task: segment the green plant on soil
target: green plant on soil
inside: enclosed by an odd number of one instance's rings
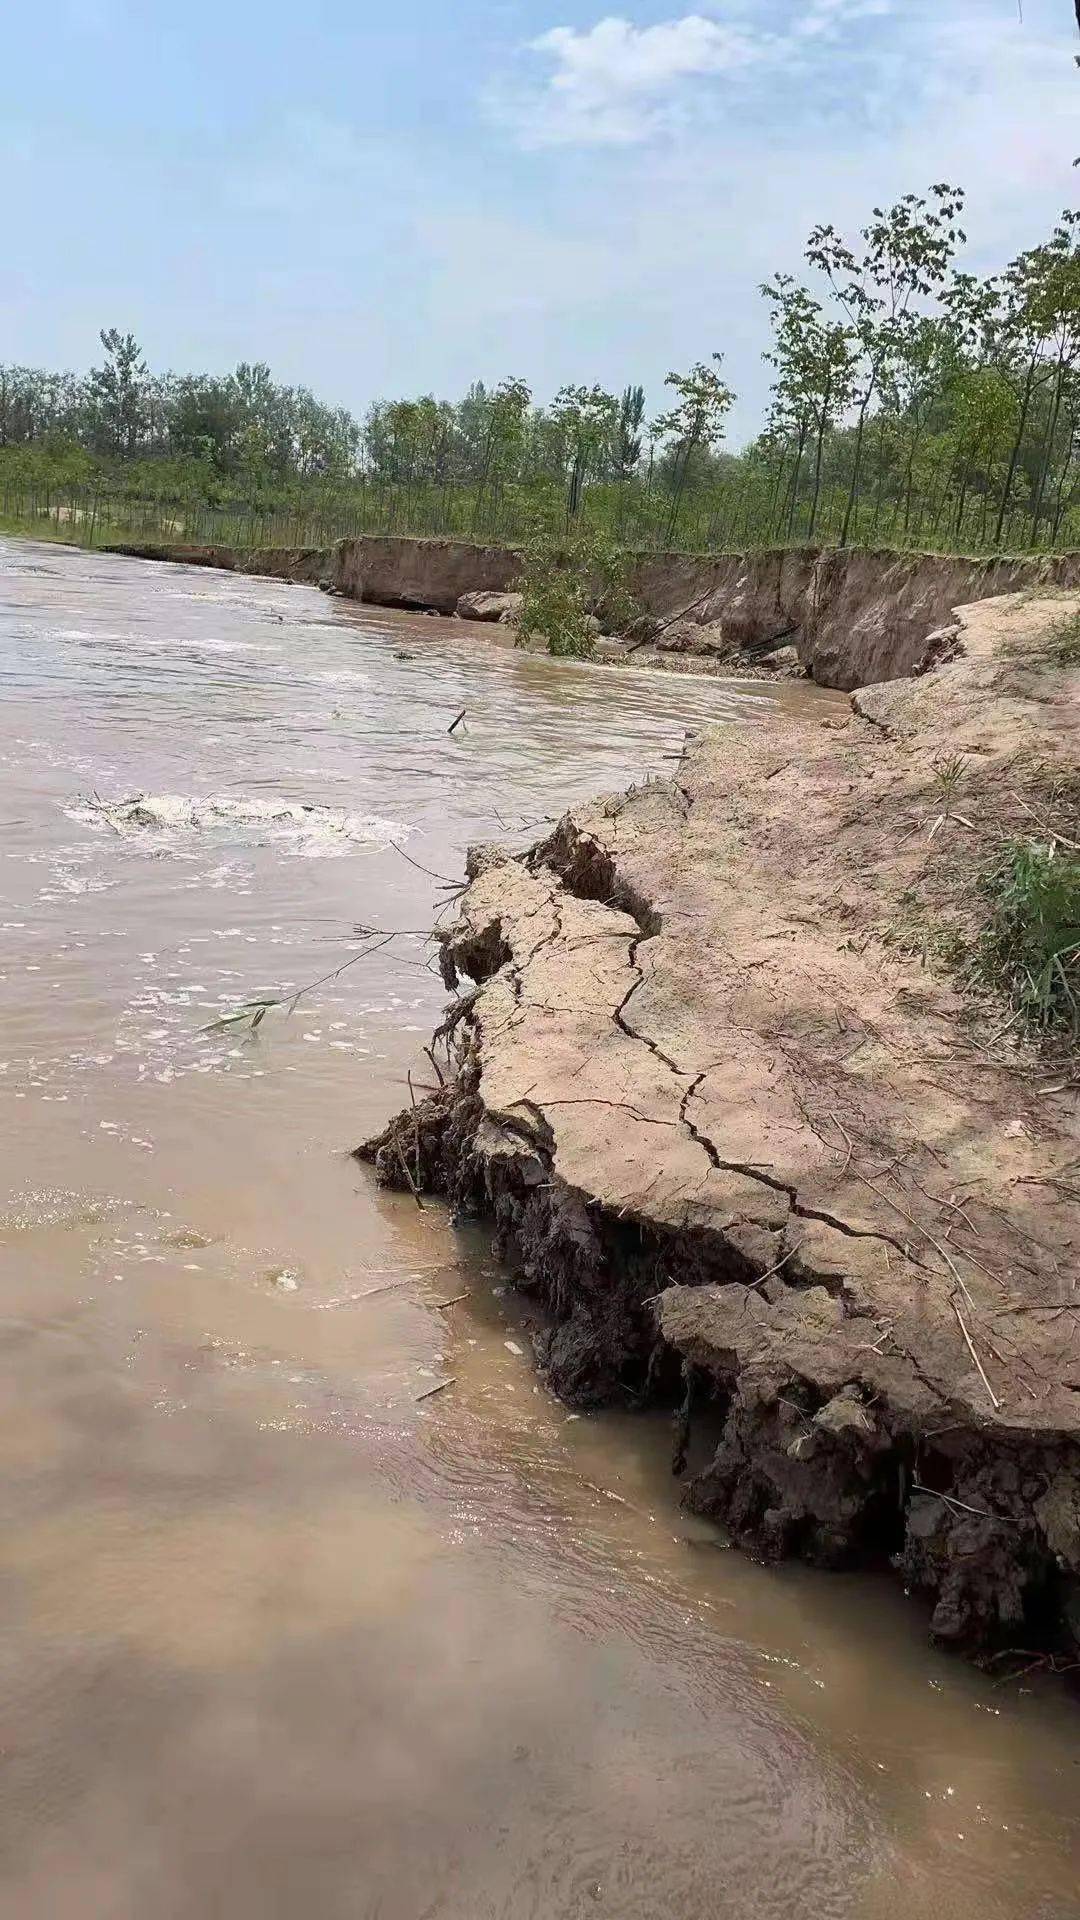
[[[1080,611],[1064,618],[1052,627],[1048,636],[1048,649],[1051,659],[1059,666],[1080,666]]]
[[[524,596],[518,629],[518,645],[540,639],[555,656],[587,657],[592,653],[597,625],[614,631],[628,624],[637,609],[625,583],[625,563],[616,545],[593,526],[576,525],[569,531],[555,532],[548,524],[535,527],[526,545],[523,569],[514,586]]]
[[[975,975],[1005,994],[1034,1027],[1080,1031],[1080,858],[1051,843],[1020,839],[1008,843],[997,866],[982,883],[991,903],[991,915],[975,956]]]
[[[936,784],[940,790],[946,813],[950,812],[963,781],[967,765],[967,756],[963,753],[958,753],[951,756],[935,761],[932,769]]]

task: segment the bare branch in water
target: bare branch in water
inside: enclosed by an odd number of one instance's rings
[[[255,1033],[270,1010],[283,1007],[290,1016],[302,1000],[321,986],[336,980],[352,966],[380,951],[401,937],[413,937],[410,933],[391,931],[351,956],[339,966],[290,994],[267,994],[254,997],[227,1011],[198,1030],[204,1033],[229,1031],[246,1025],[251,1033]]]

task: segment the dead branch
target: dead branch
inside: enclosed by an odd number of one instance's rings
[[[427,1389],[416,1396],[416,1403],[419,1404],[444,1391],[448,1388],[456,1384],[456,1377],[448,1377],[448,1378]]]

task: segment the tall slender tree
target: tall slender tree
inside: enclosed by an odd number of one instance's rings
[[[653,432],[656,438],[668,442],[673,454],[673,486],[666,536],[669,543],[674,539],[679,520],[680,511],[694,457],[699,450],[709,452],[718,447],[724,437],[726,417],[736,396],[719,374],[724,355],[715,352],[711,357],[713,364],[698,362],[685,374],[669,373],[664,383],[676,394],[676,404],[654,422]]]

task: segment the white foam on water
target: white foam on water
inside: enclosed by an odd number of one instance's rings
[[[408,825],[375,814],[282,799],[230,793],[199,797],[174,794],[148,794],[109,802],[95,795],[77,797],[63,809],[69,819],[131,839],[145,837],[159,846],[162,839],[173,842],[198,835],[216,834],[233,840],[240,838],[257,845],[276,844],[287,854],[309,858],[334,857],[358,845],[383,846],[410,833]]]
[[[370,674],[359,670],[344,669],[318,671],[307,676],[310,681],[319,685],[338,688],[369,686],[371,679]]]

